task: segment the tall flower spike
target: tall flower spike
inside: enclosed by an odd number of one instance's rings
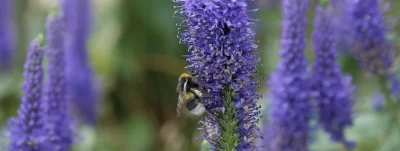
[[[352,12],[352,1],[354,0],[330,0],[330,2],[333,8],[333,16],[335,19],[334,23],[335,21],[336,26],[335,31],[336,40],[338,44],[336,46],[339,51],[339,52],[353,55],[351,52],[351,46],[354,39],[354,31],[351,26],[353,24],[352,21],[351,10]]]
[[[390,42],[387,37],[388,31],[385,22],[384,14],[380,7],[380,0],[360,0],[353,3],[352,14],[352,20],[353,30],[355,30],[354,39],[354,49],[357,57],[362,66],[366,71],[370,73],[375,74],[385,75],[389,69],[392,65],[393,61],[393,53],[391,45],[390,47]]]
[[[63,11],[65,16],[67,33],[66,34],[65,56],[66,60],[66,79],[68,91],[68,96],[72,103],[74,108],[73,108],[84,121],[89,124],[94,124],[97,116],[98,96],[97,90],[95,84],[95,76],[92,68],[89,62],[87,53],[87,45],[91,27],[91,0],[64,0],[63,7]]]
[[[9,136],[10,140],[10,144],[9,149],[11,151],[47,151],[49,146],[47,142],[48,139],[46,135],[43,130],[43,119],[42,96],[42,92],[43,70],[42,65],[44,50],[41,43],[43,40],[43,36],[39,36],[39,37],[32,41],[29,48],[26,62],[24,67],[25,69],[24,73],[25,81],[23,87],[25,94],[22,99],[20,108],[18,111],[18,118],[12,118],[9,122],[10,126],[10,130],[7,132]]]
[[[309,123],[311,110],[310,101],[310,92],[309,81],[306,66],[307,68],[307,61],[304,54],[306,43],[306,31],[307,19],[306,14],[308,10],[308,0],[283,0],[283,33],[281,42],[282,46],[280,53],[281,61],[276,71],[271,76],[268,82],[270,89],[268,96],[270,97],[268,124],[264,130],[266,136],[265,145],[269,151],[306,151],[308,147],[309,127]]]
[[[66,96],[65,69],[64,46],[65,28],[65,24],[63,16],[61,13],[55,13],[49,15],[47,19],[46,26],[47,30],[48,52],[48,78],[44,92],[44,96],[43,96],[45,104],[44,106],[46,114],[45,118],[46,124],[46,132],[49,137],[49,140],[53,147],[53,151],[67,151],[71,148],[73,141],[74,134],[72,127],[72,121]]]
[[[346,141],[344,137],[344,132],[345,128],[352,125],[352,111],[355,88],[351,83],[351,76],[343,75],[341,71],[340,66],[337,62],[337,55],[336,44],[334,20],[333,19],[331,6],[325,10],[320,7],[316,7],[316,15],[313,35],[314,49],[316,56],[316,61],[313,67],[312,79],[312,87],[314,94],[316,94],[315,98],[317,102],[317,110],[319,114],[319,120],[325,131],[330,133],[332,140],[342,143],[350,148],[353,147],[353,143]]]
[[[256,55],[258,47],[254,39],[255,35],[255,30],[251,27],[259,20],[251,19],[246,12],[252,12],[247,8],[253,0],[217,0],[213,1],[205,0],[174,0],[182,5],[177,7],[177,14],[181,14],[182,23],[178,25],[181,29],[179,34],[181,43],[186,44],[189,48],[190,55],[188,55],[187,60],[190,64],[188,68],[192,74],[202,87],[201,89],[209,94],[209,97],[202,100],[206,107],[208,115],[204,120],[200,122],[205,130],[204,137],[216,150],[255,150],[254,139],[260,136],[259,129],[256,125],[260,112],[256,102],[261,96],[256,92],[259,87],[259,82],[254,78],[253,73],[257,72],[256,64],[261,60]]]
[[[13,56],[15,47],[15,32],[13,26],[12,19],[13,13],[13,0],[1,0],[0,13],[0,71],[2,70],[6,70],[10,68],[13,60]]]

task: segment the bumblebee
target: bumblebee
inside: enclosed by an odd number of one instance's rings
[[[190,74],[184,73],[179,77],[177,91],[179,94],[177,109],[177,114],[178,118],[183,104],[192,114],[196,115],[200,115],[204,113],[205,111],[205,106],[200,102],[200,98],[206,97],[207,95],[200,90],[199,87],[200,85],[196,82],[195,82]]]

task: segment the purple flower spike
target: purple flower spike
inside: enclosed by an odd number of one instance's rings
[[[314,46],[316,57],[316,61],[313,67],[312,82],[314,95],[316,94],[315,98],[318,106],[317,110],[319,114],[319,120],[325,131],[330,133],[332,140],[343,143],[349,148],[354,146],[352,142],[347,142],[344,137],[344,128],[352,125],[352,110],[354,98],[355,88],[351,83],[351,76],[343,75],[341,71],[340,66],[337,62],[337,50],[335,49],[336,45],[334,19],[333,21],[332,10],[330,7],[326,10],[320,7],[317,7],[316,12],[315,26],[313,35],[314,41]]]
[[[331,0],[330,2],[332,6],[334,11],[333,10],[335,21],[335,32],[336,40],[338,44],[336,45],[339,52],[340,53],[344,53],[350,55],[354,55],[351,51],[351,47],[353,43],[354,37],[354,31],[352,27],[353,23],[351,12],[352,10],[352,0]]]
[[[310,101],[310,86],[306,66],[307,68],[307,61],[304,54],[306,43],[306,31],[307,19],[306,14],[308,10],[308,0],[283,0],[283,33],[281,42],[282,46],[280,53],[281,61],[276,71],[272,74],[270,79],[268,82],[270,89],[268,96],[270,97],[269,115],[267,123],[264,127],[264,133],[267,138],[264,143],[267,151],[307,151],[308,147],[309,129],[309,124],[311,110]]]
[[[256,54],[258,50],[257,42],[254,40],[255,32],[252,27],[258,20],[250,18],[247,13],[254,11],[247,8],[255,0],[174,0],[182,5],[177,7],[177,14],[181,14],[182,23],[178,25],[181,29],[179,34],[180,42],[188,46],[190,55],[188,55],[187,60],[190,64],[187,68],[200,84],[203,91],[210,95],[202,100],[209,114],[202,122],[205,132],[203,136],[207,140],[213,145],[214,149],[221,150],[236,150],[240,151],[256,149],[254,142],[259,137],[259,129],[256,125],[260,112],[256,102],[261,96],[256,92],[259,87],[259,83],[252,74],[257,72],[256,64],[261,60]]]
[[[83,121],[91,125],[95,123],[97,117],[98,97],[98,93],[96,87],[96,82],[94,73],[88,59],[87,50],[88,39],[90,34],[92,17],[91,12],[90,0],[64,0],[63,9],[66,21],[66,30],[67,28],[66,37],[65,55],[66,61],[66,80],[69,98],[72,102],[74,111],[76,111]]]
[[[20,108],[18,111],[18,118],[13,118],[9,120],[10,127],[7,133],[10,140],[9,151],[50,151],[48,142],[48,138],[43,128],[44,120],[43,121],[44,114],[42,106],[42,92],[43,70],[42,65],[44,50],[41,43],[43,40],[43,36],[40,37],[32,41],[29,48],[26,62],[24,67],[25,69],[24,73],[25,81],[23,87],[25,94],[22,99]]]
[[[15,40],[15,31],[13,27],[12,16],[13,18],[13,0],[1,0],[0,13],[0,71],[9,69],[11,67],[16,44]]]
[[[73,127],[72,121],[66,96],[65,69],[64,46],[65,28],[65,24],[63,16],[59,13],[55,14],[51,14],[48,16],[46,26],[47,30],[48,52],[48,78],[46,86],[44,92],[44,98],[46,113],[45,119],[46,123],[46,131],[52,145],[54,151],[68,151],[72,146],[74,134],[72,127]]]
[[[353,30],[355,31],[354,40],[354,49],[357,57],[363,68],[370,73],[374,74],[378,74],[385,75],[393,63],[393,53],[392,48],[388,39],[388,33],[387,28],[385,23],[384,12],[380,8],[380,0],[360,0],[355,2],[352,13],[352,20]]]

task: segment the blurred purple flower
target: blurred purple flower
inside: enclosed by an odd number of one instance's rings
[[[260,136],[258,134],[259,129],[256,125],[259,115],[259,106],[256,105],[256,101],[261,96],[256,92],[259,87],[259,83],[252,74],[257,72],[256,64],[261,60],[256,55],[258,47],[254,39],[255,35],[255,30],[251,27],[258,21],[249,17],[247,13],[255,10],[248,10],[248,6],[254,0],[220,0],[216,1],[202,0],[174,0],[182,5],[177,7],[177,13],[182,15],[182,23],[178,25],[180,29],[180,43],[186,44],[189,48],[190,55],[188,55],[187,60],[191,64],[187,67],[203,87],[203,91],[208,92],[210,97],[203,100],[209,114],[207,118],[202,121],[203,127],[206,131],[203,136],[217,149],[227,149],[225,143],[234,141],[234,148],[239,151],[246,150],[255,150],[254,139]]]
[[[400,98],[400,72],[398,71],[393,71],[395,72],[388,73],[386,77],[389,82],[389,86],[390,92],[394,97]]]
[[[317,102],[317,110],[319,114],[319,120],[325,131],[331,134],[331,139],[338,142],[343,143],[350,148],[354,147],[354,144],[345,140],[344,133],[345,127],[352,126],[352,110],[354,99],[354,95],[356,87],[351,84],[351,77],[342,73],[339,65],[337,62],[337,53],[336,46],[335,29],[332,11],[331,7],[324,9],[320,7],[316,7],[316,17],[315,19],[313,36],[314,42],[314,49],[316,56],[316,61],[313,67],[312,78],[312,87],[314,96]]]
[[[309,122],[311,114],[310,97],[310,87],[307,70],[307,61],[304,53],[306,45],[306,26],[308,21],[306,15],[308,8],[309,0],[283,0],[283,30],[281,44],[282,44],[282,48],[280,52],[281,61],[276,71],[272,74],[268,83],[270,90],[269,94],[270,99],[269,114],[268,120],[264,126],[264,132],[267,138],[264,142],[265,145],[269,151],[305,151],[308,149],[309,127]]]
[[[355,31],[352,28],[352,19],[351,12],[353,7],[352,6],[353,0],[331,0],[332,5],[333,9],[333,14],[335,25],[335,37],[338,44],[336,46],[340,53],[343,53],[354,56],[354,55],[351,50],[351,47],[353,43]]]
[[[46,122],[45,129],[50,140],[49,141],[52,145],[54,151],[68,151],[72,146],[74,134],[72,127],[73,127],[72,121],[66,96],[65,69],[64,47],[65,27],[65,22],[63,16],[59,13],[55,14],[50,14],[47,19],[46,26],[47,30],[48,52],[48,78],[44,92],[44,96],[43,97],[45,104],[44,106],[46,114],[45,119]]]
[[[39,35],[39,37],[32,41],[29,47],[27,58],[24,68],[25,68],[24,74],[25,80],[23,87],[25,94],[22,99],[20,108],[18,111],[18,118],[11,118],[9,121],[9,125],[10,127],[6,135],[8,135],[10,142],[9,151],[49,151],[48,137],[47,136],[43,129],[44,119],[43,120],[44,115],[42,103],[42,92],[43,70],[42,65],[44,50],[42,46],[43,37]]]
[[[13,21],[12,23],[13,13],[13,0],[1,0],[0,13],[0,71],[9,69],[11,66],[13,61],[14,53],[16,45],[15,38],[15,31],[13,27]]]
[[[397,78],[397,77],[393,79],[391,85],[391,93],[395,96],[399,98],[400,98],[400,78]]]
[[[98,97],[98,92],[97,92],[95,76],[92,68],[88,59],[87,48],[89,36],[90,36],[92,19],[91,2],[90,0],[64,0],[63,7],[66,23],[67,32],[66,33],[65,56],[66,60],[66,82],[68,90],[68,97],[72,102],[74,111],[76,111],[80,117],[82,117],[84,122],[94,125],[97,117]]]
[[[381,93],[377,93],[379,94],[375,94],[372,99],[372,106],[375,111],[379,111],[378,112],[383,110],[383,106],[385,102],[385,96]]]
[[[363,68],[368,72],[374,74],[379,74],[384,75],[388,72],[390,67],[392,66],[394,53],[393,52],[392,47],[388,38],[388,30],[386,26],[384,12],[381,8],[381,0],[357,0],[359,1],[354,1],[354,5],[350,5],[349,7],[353,7],[351,15],[352,15],[352,23],[354,32],[354,51]]]

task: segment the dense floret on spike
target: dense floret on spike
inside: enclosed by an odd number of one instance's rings
[[[260,60],[256,53],[259,53],[257,42],[254,40],[255,34],[255,30],[251,27],[256,24],[259,20],[250,18],[247,13],[249,12],[248,6],[254,0],[217,0],[213,1],[205,0],[174,0],[181,5],[176,7],[175,17],[182,21],[178,24],[180,43],[187,45],[190,55],[187,56],[187,61],[191,64],[187,67],[191,73],[202,86],[202,90],[211,96],[202,100],[206,106],[209,116],[202,122],[205,129],[213,128],[212,133],[205,131],[204,136],[215,148],[224,149],[224,138],[224,134],[228,131],[224,127],[226,123],[221,122],[227,118],[225,114],[234,113],[233,117],[229,123],[236,122],[236,129],[232,131],[239,137],[235,148],[238,150],[252,150],[256,148],[252,141],[259,136],[259,131],[256,125],[259,114],[259,107],[255,103],[261,96],[256,92],[259,87],[259,82],[254,78],[253,74],[257,72],[256,66]],[[226,98],[228,94],[233,96],[230,101]],[[216,135],[220,137],[210,137]]]
[[[317,7],[316,12],[315,25],[313,34],[314,50],[316,57],[316,61],[313,67],[312,74],[312,89],[317,106],[317,110],[319,117],[319,121],[326,132],[327,131],[331,136],[332,140],[342,143],[349,148],[355,147],[353,143],[346,140],[344,136],[344,129],[352,125],[352,109],[354,100],[354,96],[356,88],[355,86],[351,84],[351,76],[343,74],[337,61],[337,56],[335,32],[335,25],[333,20],[331,7],[324,9],[320,7]]]
[[[280,51],[281,62],[276,70],[271,76],[268,82],[271,91],[268,94],[270,102],[268,112],[268,118],[265,122],[263,131],[267,139],[260,143],[265,146],[267,151],[284,151],[288,150],[295,151],[305,151],[308,149],[309,127],[309,121],[311,117],[310,92],[310,86],[307,70],[307,61],[304,53],[306,45],[306,31],[307,19],[306,14],[308,10],[308,0],[283,0],[283,30],[281,42],[282,48]]]

